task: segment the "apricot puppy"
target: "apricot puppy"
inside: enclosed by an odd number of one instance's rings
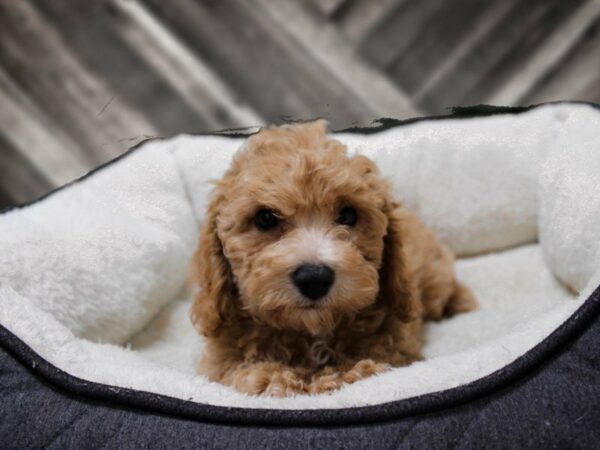
[[[201,290],[191,309],[191,320],[207,342],[198,370],[209,378],[246,393],[280,396],[328,391],[392,367],[403,366],[421,358],[421,323],[472,309],[477,305],[469,289],[456,279],[453,269],[454,256],[420,220],[392,199],[388,183],[380,178],[375,163],[363,156],[348,157],[344,144],[327,137],[325,122],[318,122],[267,128],[252,136],[235,156],[231,166],[215,187],[202,227],[200,243],[191,268]]]

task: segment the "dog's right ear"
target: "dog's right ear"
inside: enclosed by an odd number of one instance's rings
[[[201,229],[199,245],[193,258],[191,268],[193,280],[199,284],[200,290],[190,310],[190,317],[196,329],[203,335],[207,337],[213,337],[218,335],[223,325],[230,321],[234,315],[234,302],[237,292],[230,266],[224,254],[222,245],[217,232],[217,219],[224,197],[217,189],[210,204]]]

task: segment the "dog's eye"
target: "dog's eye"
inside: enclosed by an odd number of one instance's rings
[[[279,219],[274,213],[274,212],[268,209],[260,209],[256,214],[254,218],[254,222],[257,227],[261,230],[267,230],[271,229],[275,227],[279,224]]]
[[[357,212],[355,208],[347,206],[340,210],[336,219],[336,223],[341,225],[354,226],[357,221]]]

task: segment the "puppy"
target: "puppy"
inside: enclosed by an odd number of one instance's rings
[[[380,178],[375,163],[363,156],[348,156],[343,144],[327,137],[325,122],[266,128],[248,139],[221,180],[217,182],[202,227],[199,246],[192,263],[192,272],[201,289],[191,309],[191,320],[207,342],[198,369],[211,380],[232,386],[245,393],[278,396],[325,392],[393,367],[406,365],[421,358],[421,328],[424,320],[435,320],[474,308],[476,303],[471,291],[456,279],[453,269],[454,256],[420,220],[391,198],[389,183]]]

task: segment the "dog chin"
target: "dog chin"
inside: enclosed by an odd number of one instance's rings
[[[322,305],[301,305],[289,307],[274,311],[270,311],[266,314],[261,314],[261,319],[270,326],[280,330],[286,330],[307,333],[314,336],[331,333],[339,324],[344,316],[343,314],[335,313],[329,308]]]
[[[295,315],[293,323],[297,331],[303,331],[315,336],[330,333],[338,326],[341,318],[334,315],[331,311],[316,307],[314,307],[309,309],[305,308],[299,310]]]

